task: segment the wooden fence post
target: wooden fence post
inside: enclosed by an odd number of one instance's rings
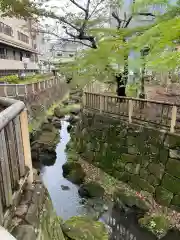
[[[19,93],[18,92],[18,85],[16,83],[15,88],[16,95],[17,97]]]
[[[6,142],[5,133],[4,129],[2,129],[0,135],[0,159],[1,169],[2,179],[3,183],[2,183],[4,187],[4,192],[5,196],[6,206],[9,207],[12,203],[12,190],[11,181],[9,165],[8,159],[8,155]]]
[[[83,92],[82,101],[83,107],[87,106],[86,105],[86,94],[87,93]]]
[[[33,95],[35,93],[34,84],[33,82],[32,84],[32,89]]]
[[[27,97],[28,92],[27,89],[27,85],[26,84],[24,85],[25,89],[25,94]]]
[[[133,103],[131,99],[129,100],[129,104],[128,108],[129,106],[128,113],[129,119],[129,123],[132,123],[132,119],[133,109]]]
[[[20,115],[21,130],[22,136],[22,140],[24,153],[25,165],[26,166],[29,168],[30,172],[28,180],[29,185],[30,184],[32,184],[33,180],[33,174],[32,161],[31,156],[30,143],[28,127],[28,119],[27,110],[25,109]]]
[[[1,198],[0,196],[0,225],[4,224],[3,223],[3,219],[4,221],[3,217],[4,213],[3,215],[3,210]]]
[[[38,86],[40,93],[41,91],[41,83],[39,81]]]
[[[177,113],[177,106],[173,106],[172,108],[171,121],[170,131],[172,134],[175,130],[176,121]]]
[[[102,113],[104,109],[104,96],[102,95],[100,95],[100,113]]]
[[[7,91],[7,87],[8,86],[4,85],[4,94],[6,98],[8,96]]]

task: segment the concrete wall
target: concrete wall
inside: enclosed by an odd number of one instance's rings
[[[82,120],[76,129],[77,135],[76,141],[78,150],[86,160],[91,162],[102,169],[120,180],[129,184],[138,191],[143,190],[151,193],[160,204],[173,207],[176,209],[180,210],[180,147],[180,136],[160,131],[147,127],[126,123],[122,121],[108,118],[97,114],[94,115],[87,113],[82,116]]]

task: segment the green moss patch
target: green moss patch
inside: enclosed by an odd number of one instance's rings
[[[62,226],[63,231],[68,238],[75,240],[108,240],[108,234],[104,224],[102,222],[94,221],[88,217],[76,216],[77,217],[73,217],[66,221]]]

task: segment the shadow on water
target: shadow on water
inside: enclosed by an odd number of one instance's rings
[[[65,220],[73,216],[91,214],[92,209],[85,206],[81,204],[82,200],[78,194],[78,187],[67,180],[63,176],[62,166],[67,160],[67,156],[65,151],[66,145],[70,139],[70,135],[67,130],[68,122],[62,120],[62,127],[60,131],[59,131],[61,139],[56,148],[57,158],[53,166],[43,166],[41,170],[42,179],[49,192],[55,209],[58,215]],[[129,211],[125,211],[115,204],[112,201],[109,205],[109,211],[102,215],[99,220],[107,224],[111,233],[110,240],[157,240],[157,238],[150,232],[140,227],[137,220],[138,216],[137,217],[138,212],[137,209],[129,209]],[[162,240],[180,240],[179,233],[170,231]]]

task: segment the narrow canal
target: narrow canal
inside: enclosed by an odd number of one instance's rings
[[[78,194],[78,186],[75,185],[70,182],[63,177],[62,165],[67,161],[67,158],[65,150],[66,146],[70,139],[70,135],[67,131],[67,127],[69,123],[65,121],[62,121],[62,127],[60,131],[60,141],[58,144],[56,149],[57,157],[55,164],[52,166],[44,166],[41,173],[42,175],[43,181],[48,190],[52,200],[55,209],[58,215],[59,216],[63,218],[65,220],[73,216],[78,215],[84,214],[84,210],[85,211],[83,207],[80,203],[80,198]],[[69,189],[68,190],[64,190],[61,188],[65,187]]]
[[[66,145],[70,140],[70,135],[67,130],[68,122],[64,120],[61,121],[62,127],[59,131],[60,137],[60,141],[57,145],[56,149],[57,157],[55,164],[52,166],[43,166],[41,170],[41,175],[44,183],[48,190],[52,200],[52,202],[58,216],[59,216],[65,220],[73,216],[82,215],[90,215],[92,209],[82,204],[82,200],[78,194],[78,187],[67,180],[63,176],[62,166],[67,160],[66,150]],[[131,209],[127,212],[123,211],[119,207],[114,205],[114,203],[110,203],[108,212],[101,216],[99,220],[105,222],[109,227],[111,234],[110,240],[118,239],[121,240],[157,240],[155,235],[140,227],[137,221],[136,210]],[[180,240],[179,235],[173,232],[169,232],[162,240]]]

